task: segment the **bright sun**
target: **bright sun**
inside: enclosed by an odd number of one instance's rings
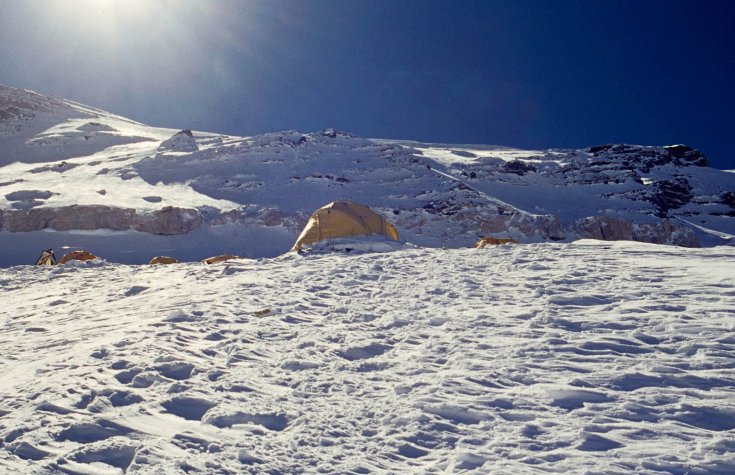
[[[123,44],[134,38],[141,40],[147,37],[154,43],[155,36],[160,34],[161,19],[166,20],[174,10],[169,0],[46,0],[46,21],[54,25],[59,35],[73,44],[85,43],[91,48],[104,48],[104,44]]]
[[[48,13],[56,18],[68,21],[70,25],[85,29],[102,29],[111,28],[130,21],[139,21],[148,19],[167,1],[159,0],[81,0],[69,1],[51,0],[49,4]]]

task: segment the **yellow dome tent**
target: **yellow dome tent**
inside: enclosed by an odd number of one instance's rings
[[[346,201],[335,201],[320,208],[312,214],[300,235],[291,250],[297,251],[308,245],[324,240],[363,235],[383,235],[388,238],[396,241],[400,239],[396,228],[382,217],[366,206]]]
[[[201,262],[207,264],[212,264],[235,259],[241,259],[241,257],[235,255],[225,254],[227,255],[222,255],[210,257],[202,260]]]
[[[180,261],[174,258],[167,256],[156,256],[149,261],[149,265],[159,265],[172,264],[179,263]]]
[[[74,260],[83,261],[92,260],[97,258],[97,256],[87,251],[83,250],[75,250],[77,251],[72,251],[66,254],[59,260],[58,264],[64,264],[70,261]]]
[[[510,243],[514,243],[516,244],[520,242],[511,238],[502,238],[488,237],[484,237],[477,242],[474,247],[479,249],[485,247],[489,245],[498,245]]]

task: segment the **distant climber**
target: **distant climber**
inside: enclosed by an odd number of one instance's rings
[[[40,256],[35,263],[36,266],[56,265],[57,263],[53,249],[49,249],[42,251]]]

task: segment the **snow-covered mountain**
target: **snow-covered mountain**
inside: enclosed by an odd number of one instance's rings
[[[663,147],[608,145],[579,150],[522,150],[504,147],[427,144],[362,138],[332,129],[311,133],[289,131],[249,137],[155,128],[66,100],[50,98],[25,90],[0,85],[0,245],[15,252],[3,256],[0,265],[29,263],[42,248],[85,248],[114,262],[146,262],[153,254],[170,254],[187,261],[225,252],[249,257],[276,256],[288,250],[311,212],[334,199],[351,200],[367,204],[394,223],[404,239],[425,247],[462,247],[471,245],[481,236],[512,237],[522,242],[569,241],[580,238],[625,239],[693,246],[730,243],[735,230],[735,175],[707,167],[707,159],[698,151],[682,145]]]
[[[732,243],[735,217],[735,174],[711,169],[702,154],[685,146],[656,147],[609,145],[580,150],[519,150],[506,147],[426,144],[362,138],[332,129],[314,133],[286,132],[247,137],[149,127],[99,110],[0,85],[0,447],[0,473],[66,474],[83,475],[185,473],[219,474],[560,473],[730,474],[735,472],[734,338],[735,246],[692,248],[578,239],[639,240],[688,246]],[[393,222],[406,240],[424,247],[396,244],[385,252],[286,253],[312,210],[336,198],[364,202]],[[28,265],[47,247],[87,249],[107,259],[40,267]],[[251,256],[210,265],[194,262],[163,266],[131,265],[163,253],[187,260],[225,253]],[[485,234],[531,243],[464,249]]]

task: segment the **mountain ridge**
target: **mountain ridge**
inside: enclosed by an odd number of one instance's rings
[[[333,129],[309,133],[287,131],[244,137],[212,133],[151,127],[96,109],[16,88],[0,87],[0,242],[31,252],[30,246],[97,247],[97,253],[116,261],[135,263],[147,260],[135,251],[142,245],[149,253],[167,251],[189,261],[222,251],[258,258],[286,253],[311,212],[329,201],[344,199],[366,203],[394,223],[407,241],[428,247],[465,247],[484,235],[511,237],[522,242],[569,241],[580,238],[626,239],[697,247],[731,243],[735,228],[735,175],[710,168],[704,154],[685,145],[653,146],[614,144],[577,149],[526,150],[497,146],[431,144],[387,139],[368,139]],[[28,262],[29,256],[23,261],[6,258],[1,266]]]

